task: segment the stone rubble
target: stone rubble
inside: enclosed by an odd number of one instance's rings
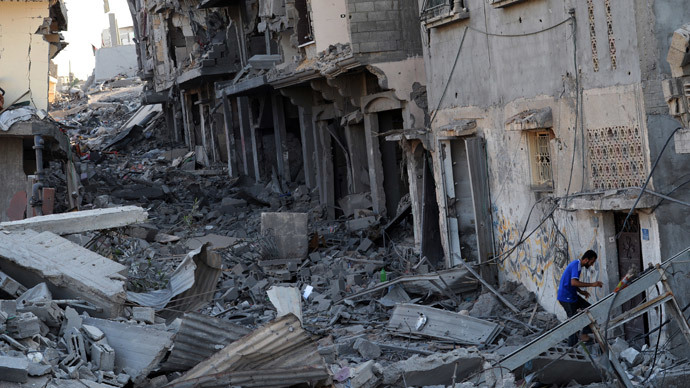
[[[124,136],[130,139],[115,152],[106,149],[126,119],[137,112],[140,83],[135,80],[123,87],[94,86],[85,97],[55,106],[53,115],[65,126],[76,148],[82,187],[82,210],[135,204],[148,210],[149,219],[146,224],[67,236],[71,240],[128,267],[127,291],[142,292],[165,289],[173,272],[189,251],[207,243],[222,259],[222,272],[210,302],[194,311],[254,330],[277,318],[276,308],[268,301],[267,290],[274,286],[296,287],[301,295],[302,325],[306,331],[321,339],[318,352],[328,365],[331,376],[322,386],[347,387],[465,387],[478,386],[499,387],[536,386],[538,378],[497,371],[490,366],[509,348],[523,345],[560,322],[536,305],[535,295],[516,283],[505,282],[499,292],[522,311],[514,315],[491,293],[481,293],[480,288],[455,295],[459,303],[442,293],[423,292],[402,282],[356,299],[343,298],[403,276],[434,274],[413,252],[414,241],[409,223],[402,221],[384,242],[379,218],[371,216],[356,217],[358,208],[347,212],[349,216],[326,222],[325,209],[318,202],[318,195],[303,186],[289,187],[284,193],[269,184],[264,186],[248,178],[228,179],[222,166],[205,167],[181,145],[158,140],[165,126],[160,115],[154,116],[140,133]],[[89,322],[96,322],[78,301],[55,301],[44,283],[25,285],[29,289],[16,299],[5,294],[0,302],[0,381],[18,383],[23,387],[70,387],[72,381],[95,387],[162,387],[179,377],[183,370],[161,371],[165,353],[151,369],[127,369],[104,330]],[[414,303],[439,308],[500,324],[502,330],[494,342],[471,347],[422,337],[401,338],[385,330],[396,303]],[[618,337],[612,345],[628,367],[631,379],[639,383],[646,379],[652,366],[671,367],[679,362],[663,352],[654,358],[654,349],[634,349]],[[130,304],[115,322],[134,328],[146,328],[173,338],[180,326],[179,319],[166,320],[164,310]],[[48,178],[58,190],[56,212],[64,211],[63,177],[56,173]]]

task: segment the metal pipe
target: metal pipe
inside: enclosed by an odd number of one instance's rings
[[[43,157],[44,141],[41,135],[36,135],[34,138],[34,148],[36,155],[36,172],[37,180],[32,187],[32,197],[30,203],[37,216],[43,215],[42,208],[43,203],[41,190],[43,187],[44,176],[43,161]]]

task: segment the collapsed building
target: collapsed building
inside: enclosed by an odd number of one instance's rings
[[[66,45],[60,32],[67,30],[67,14],[62,0],[40,1],[0,1],[0,24],[3,28],[0,32],[0,40],[11,43],[3,45],[0,61],[3,70],[0,82],[0,167],[3,185],[0,191],[0,221],[21,219],[34,213],[50,212],[50,206],[44,207],[42,201],[43,196],[54,198],[54,193],[43,193],[41,182],[43,168],[51,158],[63,156],[69,147],[69,141],[59,128],[47,118],[49,94],[54,94],[54,81],[50,80],[51,61]]]

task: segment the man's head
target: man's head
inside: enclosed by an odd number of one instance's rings
[[[587,250],[583,255],[580,261],[582,265],[586,268],[588,268],[592,266],[596,261],[598,256],[597,255],[593,250]]]

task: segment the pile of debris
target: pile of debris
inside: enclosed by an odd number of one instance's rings
[[[69,132],[80,153],[75,163],[80,175],[80,211],[33,218],[0,224],[0,329],[0,381],[17,382],[19,387],[198,387],[223,386],[263,387],[299,385],[349,387],[405,386],[498,387],[541,384],[593,383],[605,380],[593,361],[597,353],[555,347],[511,373],[495,365],[505,356],[559,325],[557,318],[540,308],[533,293],[516,283],[504,282],[498,290],[483,281],[473,264],[439,271],[432,261],[416,253],[407,207],[402,206],[388,224],[372,214],[366,193],[346,197],[340,204],[345,216],[329,221],[316,193],[303,186],[282,187],[276,180],[263,185],[246,178],[228,179],[222,166],[209,165],[180,144],[172,144],[162,135],[166,130],[158,108],[123,100],[115,110],[99,104],[120,89],[98,91],[59,114],[61,122],[73,124]],[[631,349],[618,342],[632,379],[653,381],[652,368],[677,364],[669,355],[654,357],[650,349]],[[114,130],[93,131],[106,125]]]

